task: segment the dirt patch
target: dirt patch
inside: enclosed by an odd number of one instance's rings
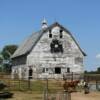
[[[72,94],[71,96],[72,100],[100,100],[100,92],[90,92],[89,94],[85,94],[82,92],[78,92],[76,93],[72,93]]]
[[[43,97],[43,94],[36,94],[35,92],[35,94],[32,92],[13,92],[14,94],[13,98],[7,100],[42,100],[43,99],[42,95]]]
[[[10,100],[43,100],[43,94],[38,94],[28,91],[30,92],[14,92],[13,91],[14,95],[12,99],[7,99]],[[72,93],[71,96],[72,99],[70,100],[100,100],[100,92],[92,92],[88,94],[84,94],[83,92],[75,92],[77,93]]]

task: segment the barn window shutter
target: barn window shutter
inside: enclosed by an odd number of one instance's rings
[[[49,32],[49,38],[52,38],[52,34],[50,29]]]
[[[64,31],[62,30],[60,30],[60,38],[64,37],[63,36],[62,32]]]

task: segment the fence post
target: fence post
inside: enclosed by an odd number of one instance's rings
[[[62,100],[71,100],[71,93],[68,91],[64,91],[64,99]]]
[[[42,100],[47,100],[47,92],[45,87],[44,92],[44,99]]]
[[[31,89],[30,84],[30,78],[28,78],[28,89],[30,90]]]
[[[19,82],[19,90],[21,90],[20,87],[20,79],[18,80]]]
[[[97,85],[99,85],[97,79],[96,82],[96,90],[99,90],[99,86]]]
[[[48,78],[46,78],[46,86],[44,90],[44,100],[48,100]]]
[[[73,81],[73,77],[74,75],[72,71],[72,76],[71,81]]]

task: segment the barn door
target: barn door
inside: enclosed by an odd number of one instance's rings
[[[55,70],[55,74],[61,74],[61,68],[60,67],[56,67]]]
[[[29,68],[29,79],[32,79],[33,73],[33,69],[31,68]]]

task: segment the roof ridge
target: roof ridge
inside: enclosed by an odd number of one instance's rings
[[[74,41],[78,47],[80,51],[81,51],[84,56],[86,56],[86,55],[80,47],[76,40],[75,39],[72,34],[68,29],[64,27],[60,24],[58,22],[54,22],[54,23],[48,26],[47,28],[43,29],[40,30],[31,34],[26,40],[27,41],[22,42],[21,44],[12,56],[11,58],[17,57],[23,55],[30,53],[30,52],[34,47],[40,39],[45,32],[47,32],[47,31],[55,26],[57,26],[61,27],[64,31],[68,33]]]

